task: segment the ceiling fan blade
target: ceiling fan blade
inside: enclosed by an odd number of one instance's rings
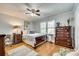
[[[40,10],[36,10],[36,12],[40,12]]]
[[[27,8],[28,11],[32,11],[31,10]]]
[[[27,14],[31,14],[29,13],[24,13]]]
[[[36,13],[36,15],[40,16],[41,15]]]

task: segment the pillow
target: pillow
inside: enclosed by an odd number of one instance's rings
[[[67,56],[79,56],[79,51],[73,51],[75,52],[71,52],[66,55]]]
[[[78,51],[79,51],[79,47],[78,49],[75,50]]]
[[[35,32],[34,31],[30,31],[30,34],[34,34]]]

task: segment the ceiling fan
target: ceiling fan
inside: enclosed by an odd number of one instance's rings
[[[31,14],[35,15],[40,16],[40,10],[39,9],[35,10],[36,9],[31,9],[27,8],[27,11],[29,11],[29,13],[24,13],[27,14]]]

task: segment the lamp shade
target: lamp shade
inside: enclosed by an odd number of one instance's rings
[[[20,34],[21,32],[21,30],[20,26],[13,26],[13,33],[15,33]]]
[[[20,26],[13,26],[13,29],[20,28]]]

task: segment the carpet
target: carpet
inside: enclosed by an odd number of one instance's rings
[[[20,46],[16,48],[9,51],[8,50],[8,54],[7,52],[8,56],[38,56],[39,54],[35,51],[23,45],[21,46]]]

